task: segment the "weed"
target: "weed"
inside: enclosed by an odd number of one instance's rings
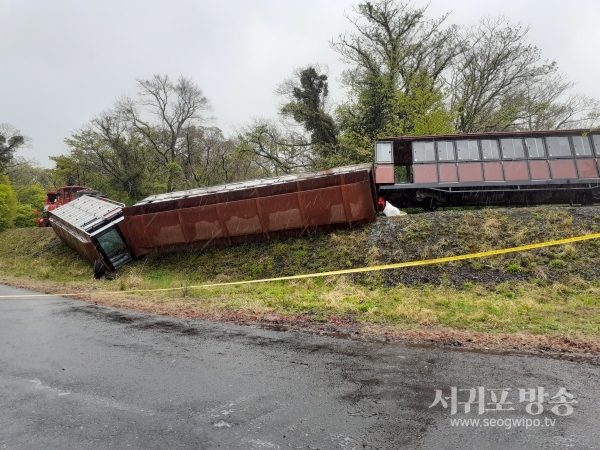
[[[190,293],[189,288],[189,283],[186,279],[186,281],[180,281],[181,291],[182,298],[183,297],[188,297]]]
[[[518,263],[514,263],[512,264],[511,264],[506,268],[506,272],[510,273],[514,273],[522,271],[521,270],[521,268],[519,264]]]
[[[484,264],[479,260],[475,260],[471,262],[471,267],[475,270],[480,270],[484,269]]]
[[[146,277],[150,280],[157,281],[163,280],[167,275],[164,271],[156,271],[148,273]]]
[[[288,256],[290,251],[289,246],[283,243],[275,243],[271,248],[271,254],[275,257],[283,257]]]

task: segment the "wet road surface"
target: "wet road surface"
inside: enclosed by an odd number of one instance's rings
[[[183,321],[113,310],[59,297],[21,299],[0,299],[0,449],[287,449],[404,449],[535,449],[600,448],[600,367],[592,364],[528,356],[505,355],[347,340],[194,321]],[[0,285],[0,296],[29,292]],[[452,387],[468,391],[457,391],[455,414],[452,410]],[[453,423],[454,419],[479,419],[480,423]],[[548,402],[576,400],[567,406]],[[437,390],[441,390],[441,399],[433,408]],[[519,389],[535,389],[521,392],[525,397],[521,402]],[[535,404],[539,392],[544,403]],[[567,392],[557,396],[562,386]]]

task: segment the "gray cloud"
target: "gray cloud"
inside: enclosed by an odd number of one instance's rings
[[[2,70],[0,89],[0,122],[11,123],[32,139],[32,147],[19,153],[24,156],[37,158],[42,164],[51,165],[48,156],[66,153],[63,140],[97,114],[110,107],[116,98],[124,94],[135,95],[135,78],[147,78],[155,74],[183,75],[193,78],[211,100],[216,124],[228,132],[258,116],[271,117],[276,114],[278,101],[273,90],[294,68],[311,63],[329,64],[334,99],[342,99],[342,90],[335,82],[345,67],[327,41],[352,27],[343,16],[344,11],[350,12],[354,1],[281,0],[177,1],[47,1],[0,0],[0,63]],[[573,80],[578,81],[577,91],[600,98],[597,76],[600,68],[598,57],[600,2],[589,0],[570,2],[554,0],[505,0],[501,2],[483,2],[479,0],[434,1],[429,8],[430,15],[436,17],[451,10],[450,22],[466,25],[476,22],[481,16],[505,14],[509,19],[531,25],[530,39]]]

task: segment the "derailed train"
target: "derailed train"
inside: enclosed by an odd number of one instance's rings
[[[50,212],[50,223],[60,238],[94,264],[95,277],[103,276],[104,270],[115,271],[133,259],[152,253],[177,251],[296,236],[356,226],[375,221],[376,190],[371,164],[366,164],[309,173],[304,173],[151,196],[128,208],[110,201],[89,197],[82,197]]]
[[[50,223],[60,238],[93,263],[95,275],[100,277],[106,270],[113,272],[133,259],[152,253],[169,252],[304,235],[316,232],[360,226],[375,221],[377,210],[384,210],[388,201],[400,207],[417,206],[430,210],[442,206],[574,203],[590,204],[600,199],[600,132],[585,130],[548,131],[472,134],[389,138],[379,140],[375,146],[375,172],[371,164],[343,167],[324,171],[291,175],[151,196],[129,207],[103,199],[82,197],[50,212]]]

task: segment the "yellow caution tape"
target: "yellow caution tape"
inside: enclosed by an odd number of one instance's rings
[[[150,292],[173,291],[187,289],[208,288],[270,282],[303,279],[350,274],[428,265],[437,264],[455,261],[479,258],[504,254],[531,250],[540,248],[565,244],[600,238],[600,233],[579,236],[503,249],[492,250],[481,252],[425,260],[411,261],[366,267],[298,275],[252,280],[216,283],[169,288],[138,290],[106,291],[82,292],[77,293],[55,294],[34,294],[6,295],[0,296],[0,298],[35,297],[60,296],[76,296],[93,293],[109,294],[142,293]]]

